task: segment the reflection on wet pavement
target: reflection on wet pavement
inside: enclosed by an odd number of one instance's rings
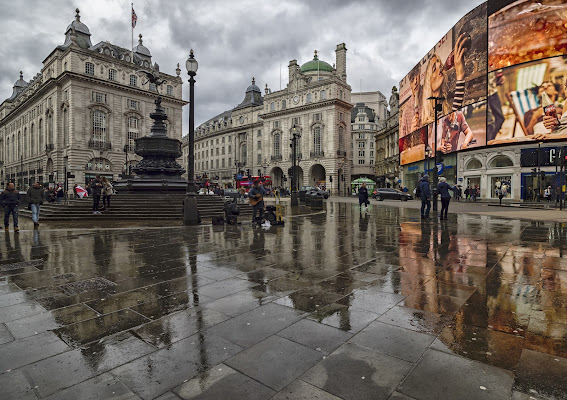
[[[0,384],[17,383],[2,395],[8,398],[76,398],[77,392],[95,398],[98,394],[150,399],[163,395],[168,398],[226,398],[227,393],[249,399],[285,398],[286,393],[301,398],[434,398],[451,393],[452,398],[511,398],[567,398],[567,303],[567,227],[555,222],[534,222],[452,214],[448,221],[420,222],[417,210],[374,206],[363,214],[352,204],[328,203],[327,212],[290,218],[284,227],[253,229],[250,225],[146,228],[108,223],[105,228],[84,230],[70,225],[64,229],[24,230],[18,235],[6,234],[0,241]],[[446,377],[441,394],[439,376]]]

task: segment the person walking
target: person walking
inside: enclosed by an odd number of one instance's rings
[[[61,203],[65,195],[65,192],[63,188],[61,183],[59,183],[56,189],[55,196],[56,194],[56,201],[57,203]]]
[[[109,180],[105,177],[103,177],[102,180],[102,184],[103,184],[101,192],[102,192],[103,200],[103,209],[111,208],[110,207],[110,201],[114,190],[112,185]]]
[[[5,232],[9,231],[9,218],[12,214],[14,232],[19,232],[18,223],[19,192],[15,190],[15,186],[13,182],[9,182],[5,190],[0,194],[0,204],[4,209],[4,222]]]
[[[99,204],[101,195],[102,187],[103,186],[100,175],[97,175],[91,184],[91,188],[93,199],[93,214],[101,214],[101,213],[98,208],[99,208]]]
[[[471,193],[471,189],[468,185],[464,192],[465,196],[465,200],[468,201],[469,201],[469,197]]]
[[[29,203],[32,213],[32,220],[35,227],[39,226],[39,217],[40,207],[43,203],[44,197],[44,192],[37,180],[27,191],[27,195]]]
[[[266,194],[264,188],[259,186],[259,180],[254,180],[253,187],[249,190],[248,194],[249,200],[253,207],[253,216],[252,223],[262,223],[264,216],[264,205],[263,198]],[[257,220],[257,215],[259,212],[259,217]]]
[[[361,187],[359,188],[358,193],[359,205],[360,209],[363,203],[367,209],[369,203],[368,198],[368,191],[366,185],[366,183],[363,183]]]
[[[440,220],[447,219],[448,210],[451,198],[449,190],[452,190],[455,194],[458,190],[455,186],[451,187],[446,181],[446,177],[439,177],[439,183],[437,187],[438,192],[441,198],[441,206],[442,204],[440,215]]]
[[[421,219],[429,219],[429,215],[431,206],[431,191],[429,181],[429,175],[424,175],[421,179],[419,189],[421,201]]]

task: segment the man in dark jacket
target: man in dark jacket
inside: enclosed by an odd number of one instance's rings
[[[0,194],[0,204],[4,209],[4,223],[5,231],[9,231],[9,217],[12,213],[13,220],[14,232],[19,232],[18,223],[19,192],[15,190],[14,183],[10,182],[7,186],[5,190]]]
[[[440,177],[439,180],[440,181],[437,188],[439,194],[441,198],[441,202],[442,206],[440,216],[440,220],[447,219],[448,209],[451,198],[449,191],[458,192],[456,186],[452,187],[447,183],[445,177]]]
[[[363,203],[367,209],[368,205],[368,191],[365,183],[363,183],[358,192],[359,203],[359,207],[360,209]]]
[[[264,205],[263,198],[266,194],[264,188],[259,186],[259,181],[255,179],[253,186],[249,191],[248,196],[250,201],[258,202],[253,205],[253,218],[252,223],[262,223],[264,215]],[[256,217],[259,212],[259,218]]]
[[[419,189],[421,201],[421,219],[429,219],[429,215],[431,206],[431,193],[429,181],[429,175],[425,175],[421,178]]]
[[[40,206],[43,202],[44,196],[44,189],[40,186],[39,182],[34,182],[33,186],[29,188],[27,193],[28,201],[30,205],[32,213],[32,220],[36,228],[39,224],[39,216]]]
[[[93,199],[93,214],[101,214],[99,210],[98,209],[101,196],[101,190],[103,185],[102,182],[101,178],[98,174],[95,179],[92,181],[91,186],[92,193]]]

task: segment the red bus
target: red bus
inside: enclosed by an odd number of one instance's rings
[[[272,180],[270,176],[265,175],[261,177],[259,176],[253,176],[249,180],[247,176],[243,176],[242,179],[236,181],[236,189],[244,188],[248,192],[253,185],[254,181],[259,180],[264,187],[265,188],[271,190],[272,184]]]

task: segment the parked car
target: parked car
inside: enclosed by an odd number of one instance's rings
[[[229,188],[228,188],[224,190],[224,198],[225,202],[227,201],[231,201],[235,199],[240,200],[241,194],[239,189]],[[248,196],[248,192],[244,194],[245,200]]]
[[[379,188],[374,190],[372,194],[375,199],[379,201],[387,200],[399,200],[404,201],[411,200],[412,196],[408,193],[403,192],[399,190],[391,188]]]
[[[323,196],[324,199],[328,199],[329,195],[329,193],[317,187],[312,187],[309,191],[308,193],[312,194],[313,193],[317,193]]]
[[[306,193],[312,189],[314,188],[311,186],[301,186],[298,192],[300,201],[305,201],[305,197]]]

